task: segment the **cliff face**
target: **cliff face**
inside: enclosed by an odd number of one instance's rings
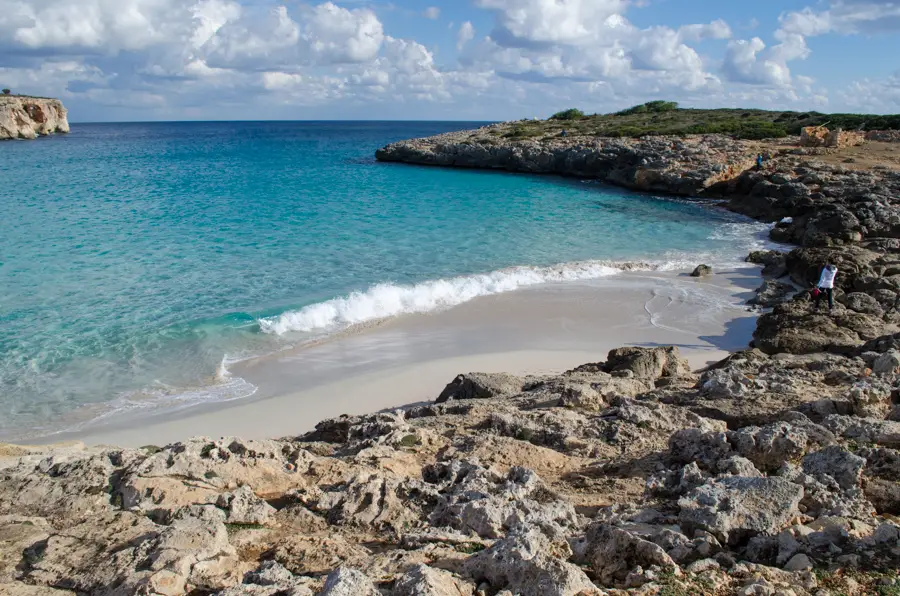
[[[697,196],[713,185],[726,181],[752,166],[756,152],[751,144],[721,135],[709,135],[690,137],[599,138],[592,136],[571,136],[547,135],[540,138],[516,139],[502,133],[511,127],[505,123],[476,130],[443,134],[434,137],[397,142],[377,151],[377,160],[429,165],[497,169],[519,172],[566,175],[597,179],[620,186],[643,191],[662,192],[686,196]]]
[[[23,96],[0,96],[0,140],[13,139],[34,139],[41,135],[47,135],[55,133],[68,133],[70,129],[67,119],[67,111],[60,100],[27,97]]]

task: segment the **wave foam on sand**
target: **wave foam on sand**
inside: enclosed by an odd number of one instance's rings
[[[280,315],[258,320],[262,332],[280,335],[293,331],[304,332],[329,331],[405,314],[423,313],[456,306],[482,296],[504,293],[539,284],[594,279],[611,276],[622,271],[657,270],[659,266],[648,263],[614,263],[598,261],[585,261],[546,267],[513,267],[488,273],[433,280],[411,285],[399,285],[391,283],[377,284],[364,291],[307,306],[298,310],[286,312]]]

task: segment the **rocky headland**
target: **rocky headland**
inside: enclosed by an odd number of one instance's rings
[[[0,594],[144,594],[441,596],[714,595],[887,595],[900,593],[900,259],[900,174],[888,168],[834,164],[835,154],[773,145],[766,171],[754,172],[747,161],[761,145],[716,136],[635,139],[556,139],[549,148],[514,139],[487,146],[451,143],[448,136],[393,145],[379,152],[379,159],[580,175],[659,192],[726,198],[728,208],[775,224],[772,238],[797,245],[791,252],[756,252],[747,259],[762,265],[765,280],[754,302],[762,310],[753,345],[702,371],[692,371],[676,348],[621,348],[562,375],[537,377],[468,373],[453,379],[431,405],[325,421],[308,434],[266,441],[203,437],[169,445],[129,449],[76,445],[45,448],[7,447],[0,464]],[[839,266],[835,309],[816,312],[807,292],[825,261]]]
[[[0,95],[0,140],[23,139],[34,139],[38,137],[58,133],[68,133],[70,129],[67,117],[67,111],[60,100],[53,99],[11,95]]]

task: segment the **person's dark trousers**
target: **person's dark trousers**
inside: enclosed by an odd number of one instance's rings
[[[834,304],[833,299],[833,288],[820,288],[817,296],[816,297],[815,308],[818,310],[822,299],[827,295],[828,301],[829,309],[832,309]]]

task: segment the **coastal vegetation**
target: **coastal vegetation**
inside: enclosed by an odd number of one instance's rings
[[[817,112],[774,111],[730,108],[714,109],[681,108],[676,102],[657,100],[638,105],[614,113],[588,115],[575,107],[554,114],[547,120],[522,121],[514,123],[510,130],[498,133],[505,138],[524,139],[559,134],[564,130],[569,134],[614,137],[637,137],[648,135],[724,134],[739,139],[755,140],[769,138],[781,138],[791,135],[799,135],[802,128],[809,126],[825,126],[850,130],[900,130],[900,115],[828,114]]]

